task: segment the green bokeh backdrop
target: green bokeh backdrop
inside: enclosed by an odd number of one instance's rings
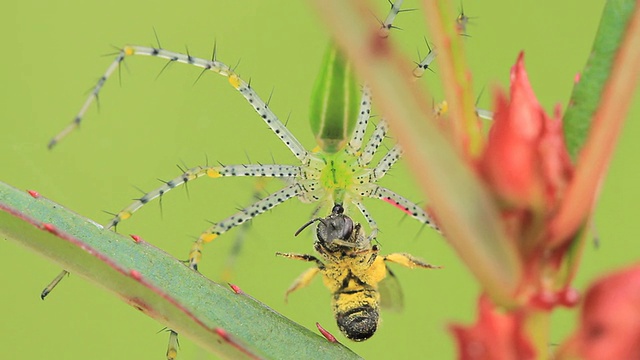
[[[304,1],[196,1],[180,4],[174,1],[67,1],[47,2],[27,0],[4,3],[0,19],[0,43],[2,47],[0,126],[0,179],[21,189],[33,189],[83,215],[103,223],[110,218],[102,210],[116,212],[140,194],[134,186],[149,190],[158,185],[157,178],[169,179],[179,174],[174,164],[194,165],[217,161],[228,164],[252,161],[294,163],[294,159],[224,78],[208,73],[194,86],[199,70],[175,63],[155,80],[164,63],[157,59],[131,58],[122,69],[122,87],[115,76],[102,92],[100,114],[92,107],[81,130],[52,152],[45,150],[48,139],[71,120],[92,87],[114,56],[99,57],[116,50],[109,45],[154,44],[153,27],[158,31],[163,47],[209,58],[214,40],[218,41],[219,59],[232,65],[241,60],[237,71],[265,98],[275,89],[270,107],[284,119],[290,113],[289,127],[309,148],[314,147],[307,120],[310,90],[328,37],[317,17]],[[100,288],[72,275],[44,302],[39,299],[40,291],[60,268],[8,241],[0,241],[0,272],[4,294],[0,301],[0,347],[8,359],[114,359],[163,359],[167,338],[160,325]],[[466,40],[477,91],[487,88],[479,104],[489,108],[491,91],[496,84],[507,85],[509,69],[520,50],[525,50],[530,80],[545,109],[559,102],[566,105],[574,76],[585,63],[604,1],[467,1],[464,9],[472,19]],[[455,356],[455,349],[446,328],[451,321],[469,322],[473,318],[477,287],[469,273],[441,238],[388,206],[371,200],[367,204],[380,223],[383,252],[406,251],[446,267],[442,271],[396,270],[405,291],[406,310],[401,314],[385,314],[377,336],[362,344],[348,344],[366,359],[417,356],[444,360]],[[311,232],[294,239],[293,232],[306,221],[313,207],[294,201],[256,219],[232,280],[244,290],[290,318],[312,329],[317,320],[337,336],[327,293],[319,281],[283,302],[283,292],[305,265],[273,256],[276,251],[311,252]],[[637,212],[640,194],[637,164],[640,105],[634,105],[602,190],[595,217],[602,244],[599,249],[588,246],[576,284],[581,289],[600,273],[638,260],[640,227]],[[185,258],[193,238],[212,221],[221,219],[248,202],[253,182],[248,179],[206,179],[189,185],[190,198],[181,189],[164,197],[162,216],[156,201],[118,228],[121,232],[138,234],[179,258]],[[417,47],[426,52],[422,37],[426,34],[422,11],[401,14],[396,24],[405,30],[392,33],[413,59]],[[218,277],[234,236],[233,232],[206,246],[201,271],[215,281]],[[404,164],[399,164],[383,183],[415,200],[422,199]],[[553,321],[552,341],[558,344],[572,327],[573,312],[560,311]],[[180,359],[212,358],[186,339],[181,340]],[[438,83],[437,66],[435,74],[426,74],[425,82]],[[380,0],[376,12],[382,18],[387,2]],[[419,8],[420,2],[407,0],[406,7]]]

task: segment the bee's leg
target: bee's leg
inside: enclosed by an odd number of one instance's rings
[[[277,252],[276,255],[299,260],[311,262],[315,262],[317,265],[317,267],[310,268],[297,277],[292,284],[287,290],[285,294],[285,302],[287,302],[289,294],[296,290],[304,287],[308,285],[317,274],[324,268],[324,264],[319,260],[315,257],[311,255],[290,253],[283,253]]]
[[[412,269],[418,267],[422,268],[435,269],[439,269],[443,267],[437,266],[429,264],[420,259],[417,258],[409,254],[405,253],[393,253],[383,257],[384,260],[399,264],[408,268]]]
[[[355,257],[356,256],[367,254],[372,254],[372,256],[377,256],[379,249],[377,245],[373,245],[371,248],[355,250],[349,253],[349,256]]]
[[[318,259],[315,256],[306,254],[288,253],[286,253],[276,252],[276,255],[288,258],[293,259],[310,262],[315,262],[319,269],[324,269],[324,264]]]

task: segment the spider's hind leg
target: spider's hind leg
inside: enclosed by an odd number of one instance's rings
[[[202,251],[203,245],[214,240],[219,236],[230,230],[275,207],[285,202],[290,199],[297,197],[302,192],[300,184],[294,183],[282,189],[271,194],[263,199],[257,201],[233,215],[221,221],[214,224],[203,232],[194,243],[189,254],[189,266],[196,271],[202,256]]]

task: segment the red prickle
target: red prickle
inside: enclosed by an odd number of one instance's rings
[[[325,329],[317,322],[316,321],[316,326],[320,332],[328,341],[332,343],[336,343],[337,341],[337,340],[330,332]]]

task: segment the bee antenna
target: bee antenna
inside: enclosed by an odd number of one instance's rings
[[[326,224],[322,218],[317,218],[310,220],[299,228],[295,233],[294,236],[298,236],[303,230],[317,221],[319,221],[326,225]]]

